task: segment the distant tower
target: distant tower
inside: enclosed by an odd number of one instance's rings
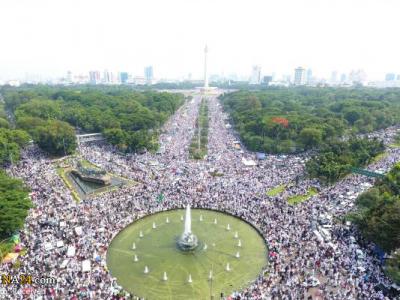
[[[207,65],[207,59],[208,49],[207,44],[204,49],[204,89],[208,89],[209,85],[208,82]]]
[[[252,67],[252,71],[249,83],[252,84],[260,84],[261,78],[261,66],[256,65]]]
[[[304,68],[300,67],[299,67],[295,69],[294,84],[297,85],[302,85],[306,84],[306,72]]]
[[[153,67],[151,66],[147,66],[144,71],[145,79],[147,84],[152,84],[154,76],[153,71]]]

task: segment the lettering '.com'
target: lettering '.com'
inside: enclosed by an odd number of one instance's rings
[[[1,275],[1,284],[4,285],[8,286],[13,285],[32,285],[51,286],[55,286],[57,282],[57,279],[52,277],[37,277],[30,275],[26,275],[24,274],[16,276],[8,275],[3,275],[5,274]]]

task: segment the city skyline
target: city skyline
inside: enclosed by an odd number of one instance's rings
[[[278,3],[262,1],[205,1],[188,3],[176,0],[166,3],[154,0],[141,3],[122,1],[117,5],[104,1],[87,1],[83,3],[76,1],[31,1],[19,0],[1,2],[0,8],[4,15],[0,21],[3,40],[7,41],[7,47],[0,48],[0,79],[24,78],[28,74],[39,74],[44,77],[63,76],[69,69],[76,73],[86,73],[92,70],[118,70],[135,74],[143,74],[143,69],[150,65],[154,66],[158,78],[181,78],[190,73],[196,78],[202,78],[203,68],[202,54],[206,42],[209,48],[209,74],[237,74],[250,77],[252,65],[259,65],[264,73],[292,74],[295,67],[301,66],[312,69],[315,76],[330,78],[332,72],[349,73],[353,70],[364,69],[370,80],[383,80],[387,73],[400,73],[400,62],[395,59],[400,50],[400,43],[395,39],[396,19],[400,4],[391,0],[384,1],[368,0],[339,1],[317,0],[299,1],[285,0]],[[221,23],[221,14],[225,17]]]

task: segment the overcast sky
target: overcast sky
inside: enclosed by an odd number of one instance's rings
[[[399,22],[400,4],[398,0],[168,0],[0,0],[0,79],[23,78],[24,74],[63,75],[69,70],[75,73],[97,70],[127,71],[142,76],[144,66],[153,64],[155,77],[179,77],[192,73],[194,78],[201,77],[203,68],[203,50],[206,42],[209,47],[209,73],[216,73],[249,75],[253,64],[260,64],[264,75],[274,72],[292,74],[295,67],[300,66],[311,68],[316,75],[329,77],[332,71],[336,70],[340,73],[361,68],[367,72],[369,79],[382,79],[386,72],[400,73],[400,55]]]

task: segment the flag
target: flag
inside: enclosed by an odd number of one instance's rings
[[[19,234],[15,234],[10,238],[11,242],[14,242],[12,243],[16,244],[20,243],[20,238]]]
[[[164,196],[163,193],[160,193],[157,197],[156,199],[158,203],[162,202],[164,200]]]

